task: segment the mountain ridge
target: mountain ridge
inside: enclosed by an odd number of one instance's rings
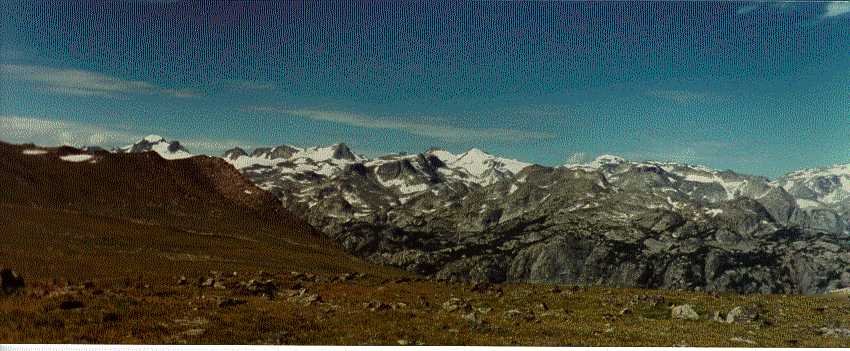
[[[848,207],[844,197],[829,198],[827,192],[842,190],[845,179],[815,172],[805,181],[795,181],[794,195],[773,179],[672,162],[631,161],[607,154],[585,164],[548,167],[502,158],[474,149],[458,155],[434,148],[419,154],[393,154],[371,159],[354,153],[343,143],[328,146],[303,148],[288,146],[247,150],[232,149],[221,158],[261,189],[270,192],[288,209],[355,254],[370,261],[442,279],[539,282],[739,292],[814,293],[850,286],[850,249],[848,241]],[[820,195],[807,198],[805,189]]]

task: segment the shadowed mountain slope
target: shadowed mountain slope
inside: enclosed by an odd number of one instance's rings
[[[140,276],[169,279],[182,275],[194,275],[211,270],[248,270],[337,272],[366,271],[378,274],[394,274],[391,270],[375,267],[350,257],[331,240],[321,237],[307,224],[282,208],[274,197],[255,186],[221,159],[202,156],[167,161],[154,152],[117,154],[101,151],[86,152],[71,147],[51,148],[0,143],[0,228],[4,243],[0,249],[0,266],[12,266],[29,277],[71,279],[125,279]]]

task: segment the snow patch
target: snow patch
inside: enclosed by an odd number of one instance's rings
[[[721,209],[709,209],[705,211],[706,215],[708,215],[712,217],[716,217],[718,215],[722,214],[724,211]]]
[[[80,154],[76,155],[68,155],[60,157],[61,160],[69,162],[83,162],[91,160],[94,157],[91,155],[83,154]]]
[[[164,138],[158,135],[152,135],[154,134],[150,135],[149,135],[143,138],[144,141],[151,143],[157,143],[165,140],[164,139]]]
[[[22,154],[27,155],[43,155],[48,153],[48,151],[47,150],[35,149],[26,149],[22,151]]]
[[[820,208],[824,207],[820,202],[812,200],[804,199],[796,199],[796,203],[799,208],[801,209],[805,209]]]

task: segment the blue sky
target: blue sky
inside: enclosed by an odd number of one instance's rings
[[[102,1],[2,2],[0,26],[0,140],[19,142],[122,145],[151,132],[182,141],[193,151],[217,154],[232,146],[349,144],[355,151],[371,155],[401,151],[419,152],[436,145],[458,153],[475,146],[495,154],[554,166],[607,153],[634,159],[675,160],[771,176],[800,168],[850,162],[850,2],[765,3],[737,2],[483,2],[455,4],[372,2],[231,2],[196,4],[177,1]]]

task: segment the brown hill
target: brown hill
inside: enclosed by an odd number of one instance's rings
[[[372,266],[349,256],[333,242],[321,236],[304,222],[282,209],[274,197],[255,186],[221,159],[202,156],[181,160],[165,160],[155,153],[115,154],[101,151],[89,153],[71,147],[45,148],[28,145],[13,145],[0,142],[0,230],[3,234],[0,250],[0,265],[13,267],[28,276],[38,278],[115,280],[141,277],[170,280],[179,275],[196,276],[209,270],[232,271],[304,271],[327,272],[366,271],[373,273],[395,275],[393,271]]]

